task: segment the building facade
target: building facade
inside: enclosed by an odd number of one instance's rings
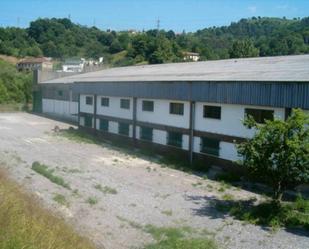
[[[42,70],[52,70],[53,68],[53,64],[51,60],[47,58],[43,57],[39,57],[41,58],[28,58],[23,60],[18,63],[17,64],[16,66],[19,71],[27,71]]]
[[[309,77],[305,80],[296,79],[292,80],[265,80],[261,81],[251,80],[202,80],[198,79],[176,80],[157,80],[145,80],[145,69],[130,66],[130,70],[141,70],[142,77],[137,77],[137,72],[125,82],[120,73],[122,69],[110,69],[105,71],[103,75],[99,73],[63,80],[66,83],[45,82],[39,86],[42,97],[42,113],[54,113],[68,117],[74,117],[80,128],[104,137],[122,139],[128,141],[137,146],[150,146],[162,152],[186,154],[188,158],[201,157],[211,164],[230,167],[233,161],[238,160],[236,145],[244,140],[253,136],[254,130],[247,129],[242,122],[247,115],[253,116],[257,122],[262,123],[269,119],[286,119],[291,112],[291,108],[300,108],[309,111]],[[149,75],[149,79],[156,76]],[[127,71],[124,75],[130,75]]]

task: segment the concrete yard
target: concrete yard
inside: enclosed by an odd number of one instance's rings
[[[67,129],[70,125],[49,119],[25,113],[1,113],[0,118],[0,167],[5,167],[12,178],[38,197],[46,207],[62,216],[77,229],[80,233],[90,237],[98,246],[108,249],[141,248],[146,244],[154,242],[153,238],[141,227],[151,224],[158,227],[181,227],[188,226],[193,228],[197,234],[212,236],[223,249],[301,249],[308,248],[309,242],[309,234],[302,231],[287,231],[283,229],[275,232],[260,226],[249,225],[218,212],[212,205],[212,199],[222,199],[223,195],[228,193],[238,199],[261,198],[256,194],[232,187],[220,192],[220,183],[183,172],[163,167],[158,163],[137,157],[114,149],[108,144],[99,145],[75,142],[55,134],[53,129],[56,125],[63,129]],[[55,175],[60,176],[70,185],[70,190],[58,185],[32,170],[31,166],[34,161],[42,163],[53,169]],[[65,198],[65,203],[60,204],[53,198],[61,193]],[[95,202],[90,203],[89,198]]]

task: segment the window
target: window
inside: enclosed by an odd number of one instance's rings
[[[118,133],[122,135],[129,136],[129,124],[125,123],[119,123],[118,128]]]
[[[181,148],[182,146],[182,133],[174,132],[168,132],[167,143],[169,145],[179,147]]]
[[[210,155],[219,156],[220,146],[220,141],[216,139],[203,137],[201,139],[201,147],[200,151],[203,153],[210,154]]]
[[[93,105],[93,97],[91,96],[86,96],[86,105]]]
[[[265,120],[273,120],[274,118],[274,111],[272,110],[254,109],[246,108],[245,111],[245,116],[252,116],[257,123],[261,123],[261,124],[265,123]]]
[[[58,91],[58,96],[63,96],[63,91],[61,90]]]
[[[150,141],[152,141],[153,135],[153,129],[148,127],[140,127],[140,139]]]
[[[142,103],[142,110],[145,111],[153,112],[154,110],[154,103],[155,102],[151,101],[144,100]]]
[[[103,97],[101,99],[101,106],[105,106],[108,107],[109,105],[109,98]]]
[[[182,103],[170,103],[170,114],[183,115],[184,113],[184,104]]]
[[[220,119],[221,119],[221,107],[217,106],[212,106],[204,105],[203,113],[203,117],[205,118]]]
[[[120,102],[120,107],[123,109],[130,109],[130,100],[128,99],[121,99]]]
[[[92,116],[88,115],[87,114],[84,118],[84,123],[85,127],[93,128],[92,127],[92,120],[93,122]]]
[[[109,125],[109,121],[105,119],[100,119],[100,125],[99,129],[103,131],[108,131]]]

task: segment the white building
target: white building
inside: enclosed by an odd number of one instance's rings
[[[83,59],[67,59],[62,66],[62,71],[65,72],[82,72],[84,68],[85,60]]]
[[[290,113],[292,108],[300,108],[309,111],[309,54],[299,56],[290,56],[214,61],[116,68],[43,82],[38,87],[42,97],[42,113],[76,117],[81,128],[94,132],[98,135],[112,139],[122,139],[129,142],[133,141],[136,146],[151,147],[163,152],[187,154],[191,156],[205,158],[207,163],[231,167],[231,162],[238,159],[236,144],[253,135],[255,131],[245,128],[242,122],[248,114],[252,115],[258,122],[262,123],[267,119],[285,119]]]

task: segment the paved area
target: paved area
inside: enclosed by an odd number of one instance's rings
[[[167,168],[162,168],[162,165],[115,150],[106,144],[99,145],[74,142],[63,137],[55,135],[53,129],[56,125],[63,129],[69,128],[67,124],[24,113],[0,114],[0,167],[6,167],[12,177],[29,191],[35,193],[45,206],[56,212],[69,222],[73,224],[79,232],[88,236],[99,246],[109,249],[140,248],[153,241],[152,237],[140,227],[150,224],[160,227],[176,227],[189,226],[199,231],[207,231],[219,244],[221,248],[232,249],[301,249],[308,248],[309,242],[308,234],[301,232],[281,230],[272,232],[260,226],[248,225],[218,212],[211,204],[214,199],[220,200],[224,194],[232,194],[236,199],[260,198],[255,194],[235,188],[229,188],[222,192],[220,183]],[[31,165],[35,161],[45,164],[50,168],[54,170],[53,174],[60,176],[70,185],[71,190],[58,185],[32,170]],[[64,196],[65,202],[61,204],[53,199],[60,194]]]

